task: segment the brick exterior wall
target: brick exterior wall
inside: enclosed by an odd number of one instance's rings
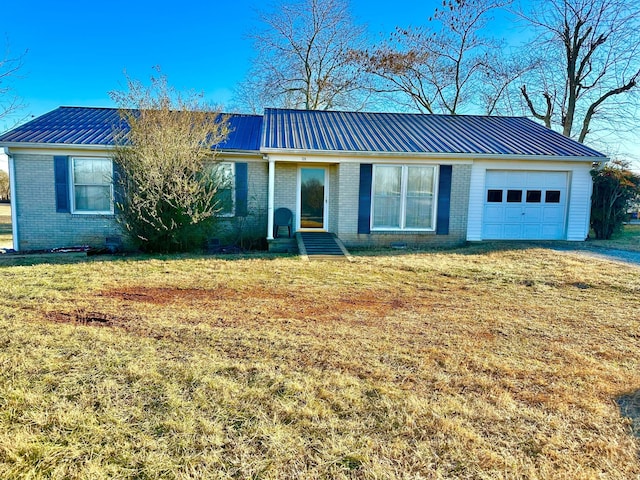
[[[114,215],[103,215],[60,213],[56,211],[53,155],[14,154],[16,190],[13,197],[16,204],[20,250],[35,250],[84,245],[95,247],[102,247],[106,245],[107,237],[124,237]],[[251,245],[266,238],[267,222],[267,164],[263,162],[248,162],[248,207],[249,215],[245,217],[221,218],[210,237],[219,238],[222,244],[235,243]]]
[[[211,237],[219,239],[222,244],[235,244],[247,247],[255,246],[266,239],[267,229],[267,210],[268,198],[267,194],[268,182],[268,164],[260,161],[249,161],[248,166],[248,188],[247,209],[248,213],[246,217],[239,217],[221,218],[216,227],[216,231],[211,233]]]
[[[120,229],[113,215],[94,215],[63,213],[57,213],[56,210],[53,155],[14,154],[16,191],[12,193],[17,209],[17,220],[20,246],[19,250],[34,250],[83,245],[99,247],[105,245],[107,237],[121,236]]]
[[[100,247],[105,245],[107,237],[116,237],[122,234],[114,216],[61,213],[56,213],[53,155],[15,154],[16,191],[14,197],[16,204],[20,244],[19,250],[32,250],[81,245]],[[366,235],[359,235],[357,231],[360,165],[356,163],[342,163],[329,166],[329,230],[337,234],[348,247],[388,246],[395,242],[404,242],[411,246],[452,246],[464,244],[466,236],[471,165],[454,165],[452,175],[450,226],[449,235],[437,235],[433,233],[386,233],[376,232]],[[268,164],[262,161],[248,161],[248,215],[244,217],[221,218],[211,237],[219,239],[222,244],[237,243],[250,246],[264,240],[267,232]],[[298,188],[298,164],[280,162],[275,165],[275,208],[288,207],[296,216]]]
[[[347,247],[387,247],[396,242],[403,242],[412,247],[448,247],[461,245],[466,242],[466,233],[471,172],[471,165],[453,165],[452,174],[450,221],[448,235],[437,235],[433,232],[373,232],[369,234],[357,234],[360,165],[349,163],[339,165],[339,198],[338,229],[336,233]]]
[[[274,210],[282,207],[290,209],[293,213],[294,223],[294,229],[297,216],[297,199],[298,177],[298,165],[293,163],[275,163],[275,181],[274,204]]]

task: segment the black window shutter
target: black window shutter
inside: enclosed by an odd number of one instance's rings
[[[359,196],[358,225],[358,234],[370,234],[371,201],[372,183],[372,164],[360,164],[360,171]]]
[[[436,234],[441,235],[445,235],[449,234],[450,202],[451,192],[452,168],[451,165],[440,165],[437,215]]]
[[[55,188],[56,208],[56,212],[62,213],[66,213],[70,212],[69,177],[69,173],[68,156],[54,156],[54,174]]]
[[[120,165],[116,162],[112,160],[113,170],[113,180],[114,202],[114,210],[117,211],[119,210],[119,205],[122,205],[124,200],[123,189],[123,171]]]
[[[247,216],[248,212],[248,163],[235,163],[235,215],[242,217]]]

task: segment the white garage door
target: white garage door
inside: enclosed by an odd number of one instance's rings
[[[522,240],[557,240],[567,238],[565,234],[568,181],[568,172],[487,170],[486,174],[483,223],[483,239]]]

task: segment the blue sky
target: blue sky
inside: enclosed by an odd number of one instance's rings
[[[266,3],[256,0],[162,2],[145,0],[114,0],[105,2],[60,0],[56,2],[41,0],[3,1],[0,46],[6,40],[13,56],[27,50],[19,77],[14,80],[14,88],[26,104],[21,116],[37,116],[61,105],[90,106],[114,106],[108,95],[109,90],[124,90],[124,69],[133,78],[147,80],[153,72],[152,67],[159,65],[171,84],[181,90],[204,91],[207,101],[224,106],[231,102],[234,87],[244,78],[252,57],[252,42],[246,35],[259,24],[256,9],[265,7]],[[351,0],[351,8],[355,22],[366,25],[373,38],[385,37],[396,27],[424,24],[442,0]],[[514,40],[523,36],[526,32],[504,21],[499,27],[501,36],[507,33]],[[0,121],[0,132],[9,125]],[[640,160],[640,150],[635,157]]]
[[[258,22],[256,8],[264,4],[256,0],[213,1],[180,1],[178,9],[175,2],[127,1],[118,0],[103,2],[62,0],[58,2],[42,1],[12,1],[2,6],[3,18],[13,20],[0,25],[0,31],[8,39],[13,55],[28,50],[20,78],[15,83],[16,90],[28,105],[26,113],[36,116],[61,105],[113,106],[106,92],[123,88],[125,69],[132,78],[147,80],[153,72],[152,67],[159,64],[171,83],[179,89],[192,89],[205,92],[207,99],[219,104],[229,104],[234,86],[244,78],[252,55],[252,42],[246,35]],[[395,25],[415,24],[428,16],[438,2],[428,2],[413,0],[395,0],[391,12],[387,1],[373,0],[353,1],[352,10],[357,23],[367,23],[371,32],[389,33]]]

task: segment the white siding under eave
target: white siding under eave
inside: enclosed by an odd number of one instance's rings
[[[571,187],[569,201],[567,228],[567,240],[572,241],[583,241],[587,238],[589,230],[591,205],[592,179],[590,172],[592,166],[579,164],[575,166],[572,171],[570,182]]]
[[[467,241],[482,241],[482,234],[484,203],[484,197],[486,170],[486,165],[479,162],[474,162],[472,166],[471,173],[469,197],[468,217],[467,226]]]
[[[568,171],[569,185],[569,203],[567,209],[567,217],[566,240],[573,241],[584,241],[588,235],[591,204],[592,182],[590,173],[591,163],[573,162],[519,161],[489,161],[477,160],[473,163],[471,175],[467,230],[467,241],[481,241],[483,232],[483,208],[484,204],[486,171],[490,169],[503,170],[558,171]]]

